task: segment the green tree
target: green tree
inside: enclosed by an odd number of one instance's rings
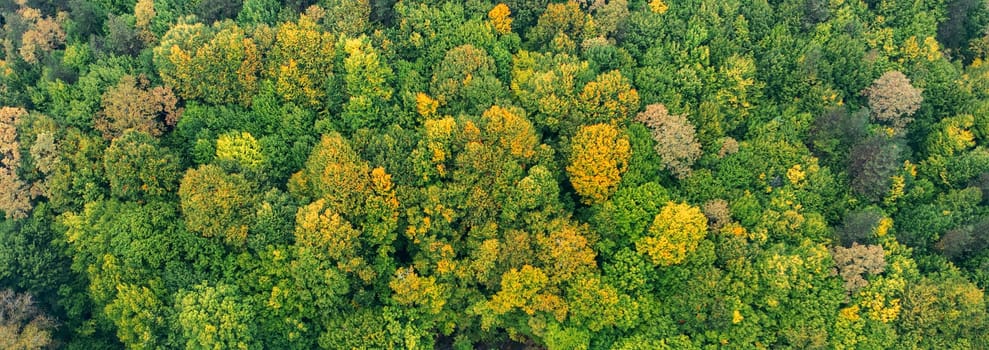
[[[207,237],[217,237],[235,247],[243,247],[247,239],[248,229],[254,218],[256,197],[250,183],[240,174],[231,174],[214,165],[205,165],[187,171],[181,181],[178,191],[183,215],[188,229]]]
[[[165,147],[161,146],[159,142],[148,134],[140,131],[129,130],[114,140],[104,154],[103,163],[111,194],[123,200],[160,197],[176,192],[180,171],[179,159]]]
[[[213,349],[220,348],[243,349],[256,349],[261,347],[255,339],[255,329],[253,325],[254,312],[249,304],[243,300],[237,287],[224,284],[210,285],[204,282],[196,285],[190,290],[182,291],[177,294],[177,303],[178,324],[182,331],[186,349]]]

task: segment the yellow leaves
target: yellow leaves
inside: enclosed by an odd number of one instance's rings
[[[658,14],[662,14],[666,13],[669,9],[669,7],[664,1],[660,0],[651,0],[648,5],[651,11]]]
[[[796,164],[788,170],[786,175],[790,183],[794,184],[799,186],[806,177],[806,173],[802,170],[802,166],[800,164]]]
[[[447,146],[452,142],[456,128],[456,121],[450,116],[442,119],[428,120],[424,122],[424,138],[427,143],[427,148],[431,156],[430,161],[434,164],[439,175],[443,177],[447,175],[445,163],[452,156]]]
[[[896,298],[889,299],[885,296],[877,292],[869,291],[865,291],[859,294],[862,298],[861,303],[866,311],[866,316],[873,320],[888,323],[894,320],[899,316],[901,309],[900,299]]]
[[[513,111],[497,106],[493,106],[482,114],[482,121],[485,121],[484,127],[485,131],[484,136],[494,138],[494,142],[503,149],[507,150],[512,156],[518,159],[531,159],[535,154],[535,149],[539,142],[532,125],[526,118],[520,115],[521,111]]]
[[[556,223],[561,226],[552,231],[549,235],[538,237],[537,241],[542,248],[540,257],[546,266],[551,267],[550,280],[555,283],[561,283],[592,269],[596,266],[595,253],[590,247],[584,234],[586,226],[579,227],[567,222]]]
[[[154,0],[138,0],[135,6],[134,13],[136,21],[135,25],[138,28],[146,29],[150,24],[152,19],[155,17],[156,13],[154,7]]]
[[[891,218],[883,217],[879,222],[875,230],[875,235],[878,237],[883,237],[888,234],[889,230],[893,226],[893,222]]]
[[[581,122],[594,123],[600,123],[607,122],[618,125],[628,120],[639,108],[640,99],[638,94],[627,79],[617,69],[600,75],[593,81],[586,84],[579,95],[579,99],[582,105],[580,112],[586,115]]]
[[[436,282],[436,277],[421,277],[416,273],[412,267],[407,268],[400,268],[396,271],[389,284],[393,292],[392,298],[398,303],[404,305],[419,305],[425,308],[429,313],[436,314],[440,312],[446,303],[444,296],[446,292],[446,288]]]
[[[859,314],[860,309],[858,305],[853,305],[846,308],[841,309],[839,313],[840,318],[852,321],[857,321],[861,318]]]
[[[264,157],[261,151],[260,145],[256,139],[248,132],[232,132],[221,135],[218,139],[216,146],[216,155],[219,160],[235,162],[245,169],[257,170],[264,162]]]
[[[528,265],[524,265],[520,270],[514,268],[503,274],[501,282],[501,290],[493,296],[488,305],[496,315],[503,315],[516,308],[520,309],[528,315],[534,315],[536,311],[559,312],[566,309],[565,304],[557,296],[544,292],[549,280],[546,274],[539,268]]]
[[[380,194],[383,194],[392,190],[393,186],[391,179],[391,175],[386,172],[383,167],[377,167],[371,170],[371,183],[374,190]]]
[[[299,209],[296,215],[296,221],[295,238],[298,245],[309,247],[326,254],[331,258],[339,260],[352,254],[358,245],[358,239],[361,232],[355,229],[339,214],[326,207],[326,202],[321,199]]]
[[[495,30],[500,34],[509,34],[512,30],[511,23],[512,25],[512,20],[509,16],[511,15],[510,9],[504,3],[500,3],[488,12],[488,17]]]
[[[635,242],[636,250],[650,258],[653,264],[663,266],[668,266],[681,263],[685,260],[688,254],[694,251],[701,240],[705,237],[707,230],[707,220],[700,209],[687,204],[670,202],[655,217],[653,222],[648,231],[649,235]]]
[[[422,92],[416,93],[416,106],[418,114],[423,117],[428,119],[434,116],[439,106],[439,101]]]
[[[741,323],[744,319],[740,311],[736,309],[736,310],[733,311],[732,319],[732,323],[735,324]]]
[[[626,170],[631,154],[630,144],[626,136],[613,126],[608,124],[596,124],[589,126],[581,126],[572,140],[572,148],[569,164],[566,168],[575,191],[581,195],[582,203],[591,204],[604,202],[616,191],[622,175]]]

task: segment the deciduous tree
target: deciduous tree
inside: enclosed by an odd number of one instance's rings
[[[566,168],[571,183],[583,202],[587,204],[594,204],[604,202],[616,191],[622,175],[627,168],[631,153],[628,140],[619,130],[609,124],[597,124],[581,127],[572,140],[569,164]]]
[[[669,202],[655,218],[648,230],[648,234],[635,242],[636,250],[640,253],[648,256],[654,265],[668,266],[682,263],[697,247],[699,243],[707,234],[707,221],[700,209],[684,203]]]
[[[671,115],[664,105],[660,104],[646,106],[646,110],[636,115],[636,121],[641,122],[650,128],[653,138],[656,142],[655,149],[662,159],[665,167],[677,177],[683,179],[691,174],[691,166],[702,154],[700,143],[695,138],[695,128],[684,115]]]
[[[913,87],[909,79],[902,73],[898,71],[890,71],[885,73],[861,93],[868,98],[873,120],[887,125],[901,133],[912,120],[911,115],[919,109],[923,98],[921,90]]]

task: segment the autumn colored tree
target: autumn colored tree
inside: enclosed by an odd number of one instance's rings
[[[648,234],[635,242],[636,249],[639,253],[647,256],[654,265],[668,266],[682,263],[697,247],[699,243],[707,234],[707,220],[700,209],[684,203],[669,202],[654,219],[648,230]]]
[[[672,115],[663,104],[654,104],[646,107],[646,110],[636,115],[636,120],[646,125],[651,131],[652,137],[656,141],[655,150],[663,160],[664,166],[678,178],[682,179],[690,175],[692,164],[702,155],[701,146],[695,138],[695,129],[688,119],[683,115]]]
[[[610,123],[617,125],[625,125],[640,108],[638,92],[631,85],[630,81],[622,75],[619,71],[615,70],[597,76],[594,81],[587,83],[582,90],[578,99],[578,108],[575,112],[579,115],[577,124]]]
[[[0,188],[2,192],[0,196],[0,210],[4,211],[7,218],[24,218],[31,209],[31,197],[28,184],[23,181],[18,173],[21,166],[21,148],[18,139],[17,125],[20,119],[28,113],[24,109],[3,106],[0,110]]]
[[[903,132],[905,128],[912,120],[911,115],[919,109],[923,98],[920,89],[914,88],[909,79],[902,73],[898,71],[890,71],[885,73],[861,93],[868,98],[873,120],[887,125],[897,132]]]
[[[20,42],[19,54],[23,60],[29,63],[38,63],[40,59],[39,55],[50,52],[64,45],[66,38],[66,34],[63,28],[63,24],[68,18],[68,13],[62,12],[58,13],[55,17],[43,16],[40,10],[26,6],[26,2],[21,2],[17,13],[28,25],[27,30],[22,34]]]
[[[335,56],[335,38],[329,33],[323,32],[316,22],[318,20],[307,15],[300,15],[297,21],[284,22],[277,26],[273,43],[267,54],[265,75],[275,81],[275,89],[283,99],[309,106],[325,106],[328,93],[333,83],[333,63]]]
[[[232,22],[217,22],[212,28],[199,23],[195,24],[179,24],[171,28],[162,38],[159,46],[154,49],[154,63],[166,85],[174,87],[180,97],[186,99],[200,99],[212,103],[227,103],[236,102],[247,106],[258,87],[258,76],[261,69],[261,55],[257,45],[244,30]]]
[[[881,245],[861,245],[854,243],[848,248],[837,246],[832,251],[832,255],[841,277],[845,280],[844,287],[848,293],[854,293],[867,284],[866,275],[877,275],[881,273],[885,270],[886,263]]]
[[[206,237],[217,237],[234,247],[242,247],[246,242],[249,226],[254,214],[255,199],[249,183],[241,174],[230,174],[215,165],[205,165],[195,169],[190,169],[185,173],[178,190],[183,215],[188,229],[201,234]]]
[[[102,95],[102,112],[98,114],[94,121],[94,127],[103,133],[104,138],[111,139],[118,137],[125,131],[131,129],[149,134],[153,136],[160,136],[164,131],[166,126],[171,127],[176,125],[182,113],[183,109],[177,106],[178,100],[169,86],[150,88],[148,79],[143,76],[124,76],[117,85]]]
[[[30,294],[20,294],[8,289],[0,291],[0,345],[7,349],[45,349],[52,346],[52,333],[57,324],[53,319],[41,312],[33,300]]]
[[[511,11],[508,6],[503,3],[499,3],[488,12],[488,19],[495,29],[500,34],[509,34],[512,30],[512,24]]]
[[[361,202],[371,193],[370,182],[370,168],[352,148],[349,142],[339,134],[331,133],[323,136],[319,144],[314,148],[307,161],[305,168],[293,175],[289,183],[289,189],[293,194],[313,200],[325,198],[328,206],[338,213],[343,214],[355,213]]]
[[[571,142],[571,151],[569,164],[566,168],[571,183],[585,204],[594,204],[604,202],[616,191],[622,175],[627,169],[628,161],[631,156],[630,146],[626,137],[620,134],[619,130],[607,123],[580,127]]]

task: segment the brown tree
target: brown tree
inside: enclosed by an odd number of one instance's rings
[[[158,136],[162,134],[165,125],[174,126],[177,122],[183,110],[177,106],[178,101],[171,88],[166,86],[150,88],[148,79],[142,75],[136,77],[128,75],[123,77],[117,85],[107,90],[102,97],[102,111],[96,118],[94,127],[102,133],[105,139],[112,139],[118,137],[126,130],[131,129],[147,133],[153,136]]]
[[[851,247],[847,248],[838,246],[832,250],[832,255],[839,273],[845,282],[844,287],[847,292],[852,293],[869,284],[864,278],[864,274],[875,275],[883,272],[886,264],[884,254],[883,247],[879,245],[860,245],[854,242]]]
[[[694,127],[684,115],[672,115],[663,104],[653,104],[646,107],[646,110],[638,114],[635,120],[641,122],[651,129],[651,134],[656,143],[654,148],[664,162],[664,166],[678,178],[683,179],[691,174],[691,166],[702,154],[700,143],[695,138],[696,132]]]
[[[21,160],[20,145],[18,141],[16,126],[22,116],[26,116],[27,112],[23,108],[4,107],[0,109],[0,210],[4,211],[7,218],[24,218],[31,207],[29,186],[17,175]]]
[[[2,290],[0,294],[0,348],[7,349],[40,349],[49,347],[51,343],[51,332],[55,325],[54,321],[42,313],[35,305],[30,295],[15,293],[10,290]]]
[[[862,91],[862,94],[868,98],[873,120],[887,125],[897,132],[901,132],[913,119],[909,117],[918,110],[923,99],[920,89],[914,88],[909,80],[903,73],[896,71],[885,72],[880,78],[875,80],[871,86]]]

